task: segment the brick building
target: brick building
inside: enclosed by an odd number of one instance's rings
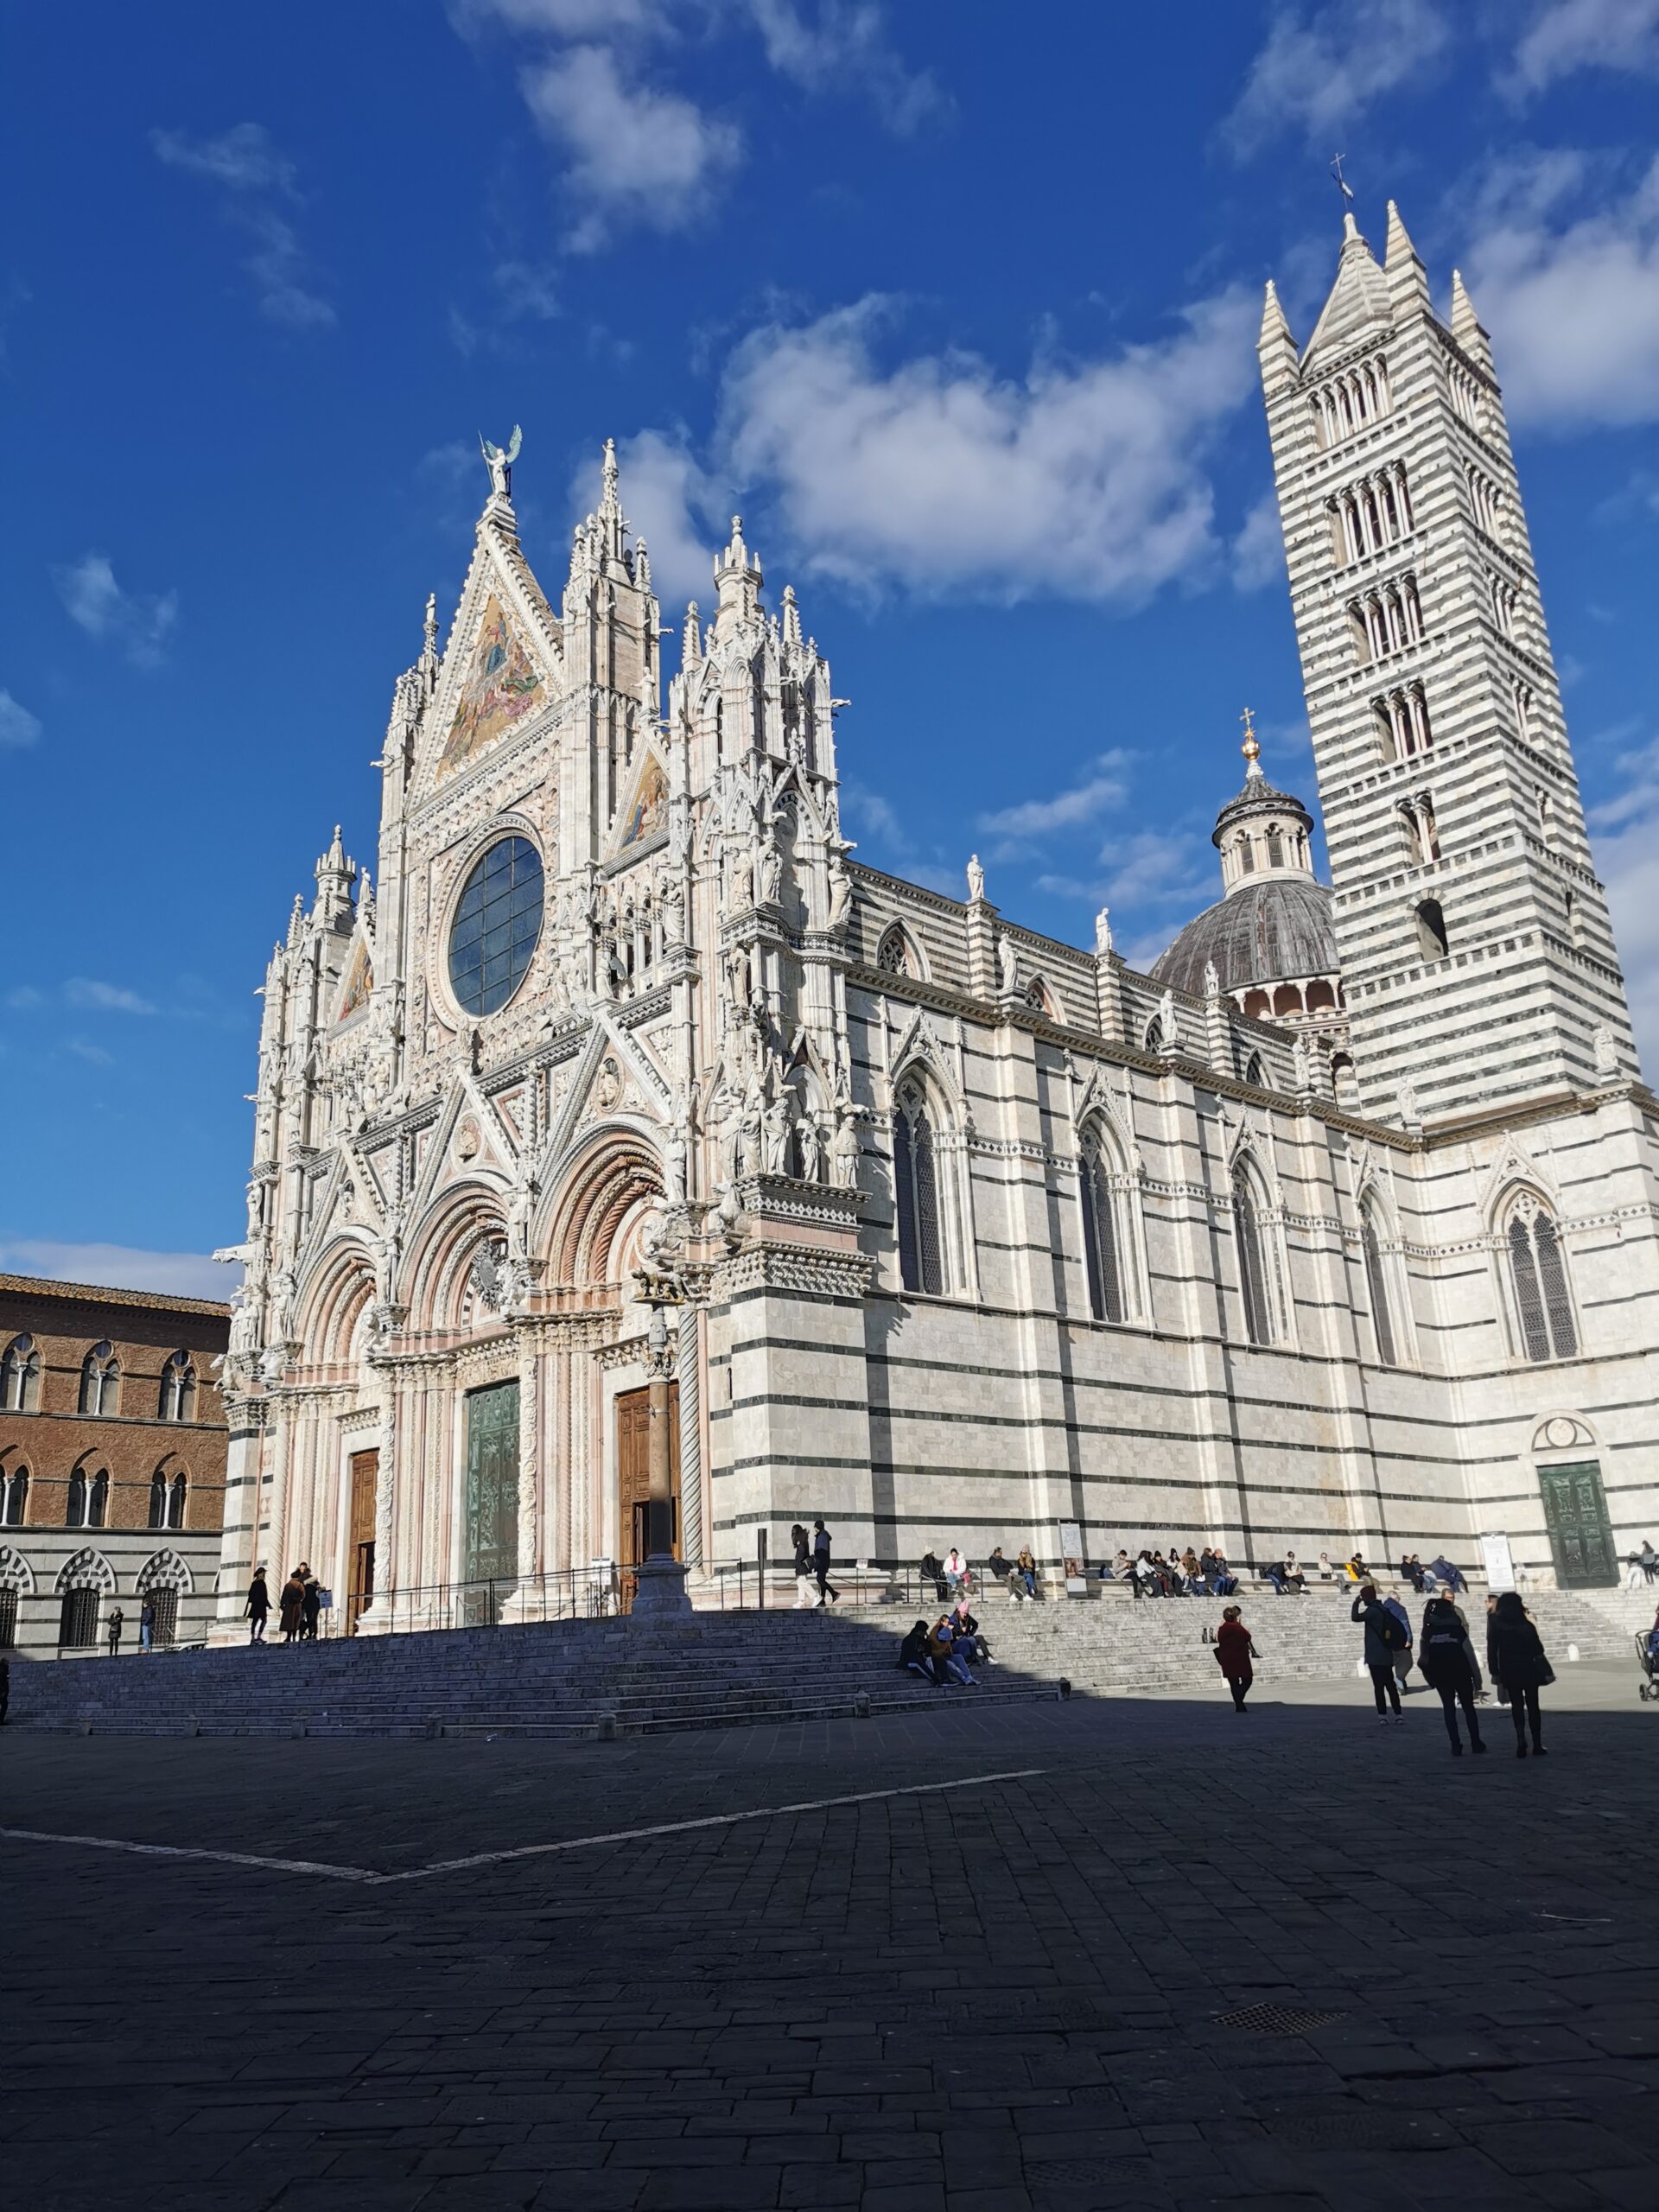
[[[146,1595],[155,1598],[159,1637],[192,1641],[212,1618],[224,1506],[226,1430],[216,1369],[228,1341],[229,1306],[220,1302],[0,1274],[0,1645],[31,1657],[101,1647],[109,1611],[119,1605],[126,1624],[126,1649],[137,1649],[139,1612]]]

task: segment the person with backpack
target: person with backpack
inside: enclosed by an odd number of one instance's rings
[[[1374,1583],[1363,1583],[1351,1609],[1351,1619],[1364,1625],[1364,1663],[1372,1681],[1378,1718],[1385,1724],[1403,1719],[1395,1668],[1395,1653],[1408,1642],[1396,1618],[1379,1599]]]
[[[1395,1647],[1393,1657],[1394,1670],[1402,1692],[1406,1692],[1408,1678],[1413,1665],[1413,1630],[1409,1615],[1403,1603],[1395,1596],[1391,1594],[1382,1601],[1384,1606],[1403,1632],[1404,1643]]]
[[[1429,1599],[1424,1611],[1418,1659],[1426,1680],[1440,1697],[1452,1756],[1462,1756],[1457,1708],[1461,1705],[1472,1751],[1483,1755],[1486,1749],[1481,1736],[1474,1701],[1481,1682],[1464,1618],[1451,1598],[1436,1596]]]
[[[814,1522],[813,1550],[814,1567],[818,1592],[817,1609],[822,1609],[830,1602],[839,1603],[839,1593],[828,1581],[831,1556],[831,1539],[823,1518]]]

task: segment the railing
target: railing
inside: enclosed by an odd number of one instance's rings
[[[320,1638],[338,1639],[354,1634],[388,1634],[624,1618],[632,1611],[638,1576],[635,1567],[602,1560],[581,1568],[550,1570],[534,1576],[483,1578],[451,1583],[404,1586],[322,1608],[315,1631]],[[735,1561],[694,1571],[695,1605],[698,1611],[759,1610],[766,1602],[755,1562]],[[277,1640],[281,1615],[272,1613],[269,1639]]]

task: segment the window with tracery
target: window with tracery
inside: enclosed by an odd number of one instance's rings
[[[900,925],[894,925],[885,932],[879,943],[875,963],[878,969],[884,973],[914,978],[918,972],[918,963],[906,934]]]
[[[1253,1344],[1266,1346],[1276,1342],[1279,1334],[1277,1316],[1281,1304],[1277,1255],[1270,1229],[1264,1226],[1259,1196],[1248,1169],[1241,1169],[1236,1179],[1233,1201],[1242,1300],[1248,1338]]]
[[[1395,1338],[1391,1312],[1384,1255],[1374,1207],[1368,1202],[1362,1207],[1362,1243],[1367,1287],[1379,1362],[1390,1366],[1396,1364]]]
[[[1580,1346],[1559,1229],[1551,1213],[1529,1192],[1521,1198],[1510,1218],[1507,1233],[1509,1262],[1519,1344],[1526,1359],[1535,1362],[1577,1357]]]
[[[83,1362],[79,1411],[84,1415],[103,1416],[114,1414],[118,1408],[120,1376],[120,1365],[111,1344],[106,1339],[92,1346]]]
[[[897,1231],[901,1278],[906,1290],[942,1296],[947,1286],[939,1198],[939,1178],[934,1119],[928,1100],[918,1084],[901,1086],[893,1114],[893,1157]]]
[[[1085,1265],[1090,1309],[1096,1319],[1121,1324],[1127,1319],[1125,1250],[1112,1159],[1096,1130],[1084,1140],[1080,1163],[1080,1176]]]
[[[0,1359],[0,1409],[16,1412],[32,1412],[39,1409],[41,1356],[31,1334],[25,1332],[15,1337]]]
[[[171,1356],[163,1369],[160,1393],[159,1418],[168,1421],[188,1421],[194,1419],[197,1376],[188,1352],[180,1350]]]

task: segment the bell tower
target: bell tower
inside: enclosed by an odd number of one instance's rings
[[[1334,891],[1334,919],[1358,1084],[1366,1112],[1411,1121],[1457,1116],[1637,1074],[1634,1045],[1604,893],[1594,870],[1491,345],[1455,273],[1448,321],[1433,313],[1426,272],[1392,201],[1381,265],[1349,213],[1335,283],[1306,348],[1299,352],[1271,283],[1258,341],[1273,458]]]

